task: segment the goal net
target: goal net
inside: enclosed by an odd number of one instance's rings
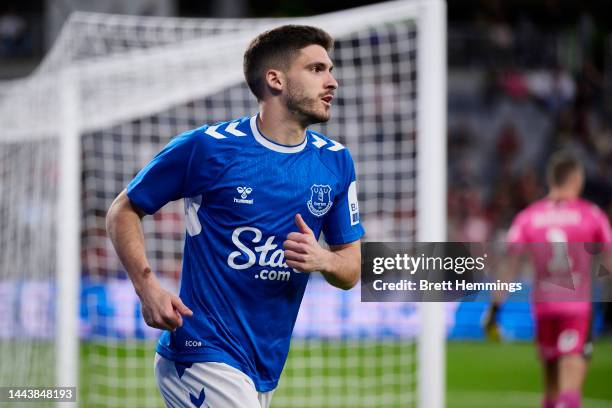
[[[302,19],[185,19],[76,13],[70,18],[48,56],[30,77],[0,84],[0,275],[0,386],[78,385],[79,406],[162,407],[153,375],[154,344],[159,332],[143,323],[137,297],[105,234],[105,214],[111,202],[143,165],[175,135],[197,126],[254,114],[258,108],[242,77],[242,55],[249,41],[261,31],[287,23],[310,24],[326,29],[336,40],[332,55],[339,86],[330,122],[314,128],[350,147],[356,166],[361,214],[369,241],[444,240],[445,190],[444,4],[433,0],[388,3]],[[403,303],[361,303],[359,288],[344,292],[330,287],[317,274],[311,278],[295,329],[289,358],[273,400],[272,407],[441,407],[443,371],[440,362],[440,316],[434,307],[424,311],[428,323],[423,325],[418,305]],[[183,203],[174,201],[143,221],[148,256],[157,275],[170,290],[178,291],[185,229]],[[429,338],[430,351],[417,353],[422,338]]]

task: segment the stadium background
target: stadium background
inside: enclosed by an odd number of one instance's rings
[[[448,5],[448,240],[453,241],[488,241],[502,239],[513,215],[544,193],[543,165],[552,151],[565,147],[579,155],[587,166],[587,182],[584,196],[598,203],[612,218],[612,11],[605,1],[547,1],[450,1]],[[484,342],[480,323],[485,305],[478,302],[449,306],[447,369],[448,406],[487,406],[494,394],[511,406],[536,406],[540,380],[532,344],[533,328],[528,303],[511,303],[501,312],[506,342],[501,345]],[[294,1],[290,2],[220,1],[216,2],[164,1],[108,2],[102,5],[86,1],[49,1],[9,1],[0,6],[0,78],[7,79],[27,75],[43,57],[64,19],[73,10],[201,17],[273,17],[311,15],[371,3],[367,1]],[[110,318],[102,324],[88,320],[88,309],[82,309],[82,334],[148,337],[155,334],[143,326],[138,316],[137,303],[128,283],[111,290],[84,281],[82,298],[98,297],[101,314]],[[586,385],[586,407],[612,406],[612,392],[606,384],[612,373],[612,306],[598,303],[595,324],[597,337],[595,357]],[[82,254],[84,274],[96,265],[88,260],[100,256],[100,248],[86,242]],[[133,313],[124,317],[113,313],[115,303],[134,303]]]

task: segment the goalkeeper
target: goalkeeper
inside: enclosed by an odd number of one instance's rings
[[[113,202],[106,217],[108,233],[141,301],[146,324],[164,330],[156,349],[155,373],[160,390],[167,406],[268,408],[288,354],[291,335],[310,272],[320,271],[330,284],[348,290],[358,282],[360,267],[360,239],[364,232],[360,223],[354,165],[348,150],[342,145],[307,128],[312,124],[329,121],[332,101],[338,84],[332,73],[333,65],[328,54],[334,42],[327,33],[314,26],[283,26],[261,34],[252,41],[244,55],[244,72],[247,84],[259,102],[259,112],[251,116],[200,127],[177,136],[143,168]],[[175,296],[161,287],[146,257],[141,217],[154,213],[167,203],[184,197],[186,228],[180,295]],[[323,231],[330,250],[322,248],[317,242]]]
[[[529,246],[536,272],[533,292],[536,338],[544,372],[545,388],[542,408],[579,408],[581,404],[581,390],[587,367],[587,361],[592,349],[590,327],[592,313],[590,299],[590,278],[591,256],[584,248],[584,244],[570,245],[576,243],[612,242],[612,234],[607,217],[596,205],[579,198],[584,182],[584,169],[576,159],[564,153],[556,153],[548,164],[547,176],[550,189],[547,197],[532,204],[516,216],[508,234],[508,242],[513,253],[508,260],[504,274],[507,281],[518,272],[521,260],[520,254],[526,250],[525,244],[542,243],[555,243],[545,247],[534,245]],[[485,328],[490,335],[497,336],[497,323],[498,299],[489,313]]]

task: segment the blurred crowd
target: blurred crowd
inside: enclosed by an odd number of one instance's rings
[[[8,59],[32,56],[32,34],[25,16],[17,11],[14,7],[0,8],[0,58],[4,58]]]
[[[449,65],[448,195],[449,241],[477,241],[502,240],[515,214],[533,201],[543,197],[546,193],[544,170],[547,159],[555,151],[561,149],[570,151],[581,159],[586,169],[586,183],[584,196],[598,204],[612,217],[612,127],[610,111],[607,107],[606,76],[609,82],[610,72],[606,72],[606,53],[605,40],[609,41],[610,27],[597,22],[590,12],[584,11],[572,21],[555,22],[557,8],[551,7],[544,26],[532,15],[503,7],[500,1],[485,2],[489,7],[449,27]]]

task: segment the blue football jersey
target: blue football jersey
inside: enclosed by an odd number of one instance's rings
[[[184,198],[186,229],[180,297],[193,312],[175,332],[163,332],[156,351],[168,359],[183,363],[206,362],[223,362],[240,370],[252,378],[258,392],[270,391],[276,387],[289,350],[290,338],[310,273],[298,273],[286,265],[282,243],[290,232],[298,231],[293,218],[299,212],[318,238],[322,231],[331,246],[357,241],[365,232],[360,224],[354,166],[351,156],[344,146],[308,129],[302,144],[292,146],[280,145],[263,136],[257,127],[257,115],[213,125],[206,125],[177,136],[140,171],[128,186],[127,193],[131,202],[150,215],[170,201]]]

